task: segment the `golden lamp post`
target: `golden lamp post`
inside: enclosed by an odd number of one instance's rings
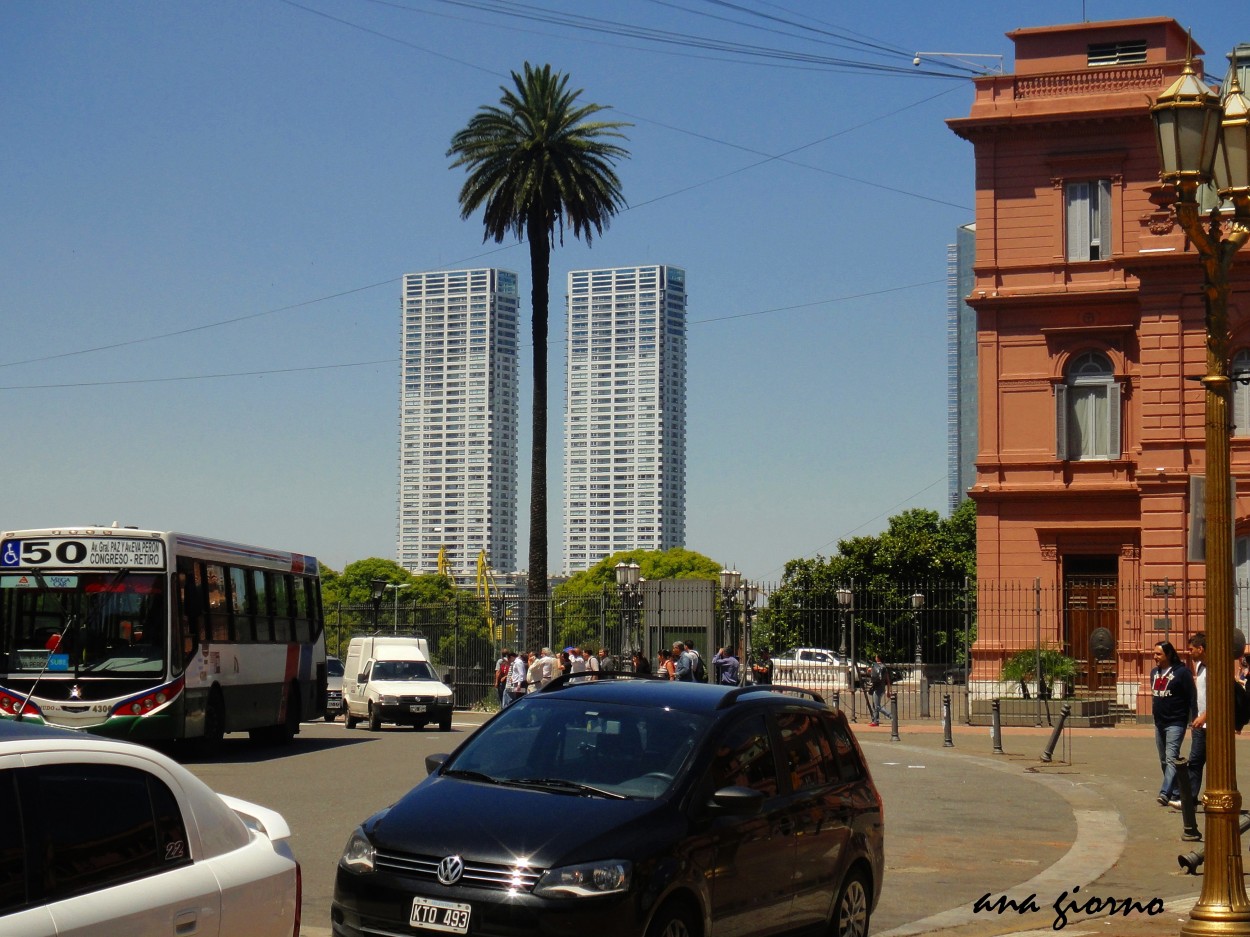
[[[1196,76],[1189,60],[1181,76],[1160,95],[1151,109],[1156,129],[1162,182],[1175,187],[1174,211],[1178,222],[1196,249],[1202,265],[1206,339],[1205,409],[1206,511],[1206,620],[1208,668],[1208,788],[1204,796],[1206,857],[1201,893],[1181,931],[1182,935],[1250,935],[1250,905],[1244,885],[1239,819],[1242,800],[1236,784],[1233,715],[1233,625],[1234,621],[1230,460],[1229,273],[1236,252],[1250,237],[1250,134],[1247,123],[1247,100],[1235,78],[1223,101]],[[1198,202],[1198,188],[1214,181],[1221,202],[1233,204],[1232,216],[1216,207],[1204,222]]]

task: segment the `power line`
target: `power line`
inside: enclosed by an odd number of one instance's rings
[[[101,381],[24,385],[0,386],[0,391],[19,390],[76,388],[193,381],[252,376],[258,376],[361,367],[388,364],[398,364],[400,359],[392,358],[369,361],[276,369],[153,378],[138,378]]]
[[[119,380],[19,385],[0,385],[0,391],[70,388],[201,380],[234,377],[260,376],[395,363],[399,363],[399,358],[371,361],[276,369],[156,378],[136,378]],[[692,320],[690,325],[697,325],[772,314],[872,297],[894,292],[945,283],[944,278],[919,283],[780,307]],[[548,345],[563,344],[568,340],[564,337],[549,339]],[[132,344],[150,339],[140,339],[126,344]],[[533,347],[527,343],[518,347]],[[67,354],[80,354],[86,352],[81,351]]]

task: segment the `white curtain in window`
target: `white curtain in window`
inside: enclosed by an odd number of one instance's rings
[[[1109,179],[1067,183],[1064,188],[1065,196],[1066,252],[1068,261],[1090,261],[1110,258],[1112,245],[1111,183]]]
[[[1078,460],[1119,459],[1121,450],[1120,429],[1121,394],[1109,360],[1099,352],[1088,352],[1075,359],[1069,368],[1065,385],[1056,389],[1058,443],[1057,450],[1059,459]]]

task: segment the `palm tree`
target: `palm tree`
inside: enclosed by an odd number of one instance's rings
[[[618,129],[630,125],[618,122],[589,122],[585,119],[606,108],[598,104],[577,104],[581,90],[567,91],[568,77],[545,65],[538,70],[525,62],[522,75],[512,71],[513,89],[503,86],[500,106],[483,106],[454,137],[447,155],[454,158],[451,167],[468,166],[468,176],[458,196],[463,220],[484,206],[485,239],[501,243],[509,233],[528,241],[532,284],[533,394],[529,557],[527,586],[530,595],[547,595],[547,351],[550,257],[558,226],[561,245],[566,225],[588,244],[608,227],[611,217],[625,205],[613,166],[617,159],[629,156],[628,151],[609,140],[626,138]]]

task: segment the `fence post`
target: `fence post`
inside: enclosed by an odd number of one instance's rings
[[[1071,711],[1071,703],[1064,703],[1061,709],[1060,717],[1053,729],[1048,743],[1041,756],[1041,760],[1045,762],[1051,762],[1053,752],[1068,717]]]
[[[954,747],[952,732],[951,695],[947,693],[943,695],[942,701],[944,738],[943,747]]]
[[[1002,733],[1000,707],[1000,700],[996,696],[992,701],[992,711],[991,734],[994,754],[1005,754],[1002,745]]]
[[[1036,726],[1042,726],[1042,678],[1040,661],[1041,657],[1041,626],[1042,620],[1041,597],[1041,580],[1040,577],[1034,579],[1035,618],[1036,676],[1037,680],[1036,689]]]
[[[1177,783],[1179,788],[1183,826],[1182,841],[1197,841],[1202,839],[1196,824],[1196,814],[1195,797],[1191,785],[1191,780],[1188,770],[1188,760],[1183,757],[1178,757],[1172,760],[1176,770]]]

